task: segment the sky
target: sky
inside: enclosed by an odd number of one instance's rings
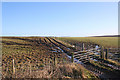
[[[48,36],[67,37],[82,37],[91,36],[110,35],[114,35],[118,34],[118,3],[116,2],[3,2],[2,5],[2,36]]]

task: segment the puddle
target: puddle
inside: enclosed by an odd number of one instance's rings
[[[54,52],[58,52],[56,51],[51,51]]]
[[[107,64],[108,66],[113,68],[116,69],[120,70],[120,68],[117,67],[113,65],[109,64]]]
[[[109,64],[107,64],[108,66],[113,67],[113,65]]]
[[[69,50],[70,50],[70,48],[66,48]]]
[[[61,51],[64,52],[60,47],[56,47]]]
[[[75,58],[74,57],[74,62],[77,63],[84,64],[82,62]],[[70,58],[72,57],[66,54],[68,58],[72,59]]]
[[[96,50],[100,50],[98,49],[100,48],[97,44],[95,48]]]
[[[97,59],[89,58],[94,61],[99,61]]]
[[[100,53],[96,53],[98,52],[94,53],[96,55],[100,55]]]
[[[99,60],[93,59],[94,61],[98,61]]]
[[[68,58],[72,59],[70,58],[72,57],[66,54]]]

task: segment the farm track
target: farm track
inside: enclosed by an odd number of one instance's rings
[[[87,63],[83,65],[83,66],[89,70],[97,76],[99,76],[103,73],[97,69],[92,65],[90,65],[90,64],[87,60]],[[59,44],[59,45],[63,46],[67,47],[66,46],[54,39],[50,40],[48,37],[47,39],[56,46],[58,47],[58,45],[57,45],[53,42],[52,41],[52,40]],[[64,50],[63,49],[63,51],[64,51]]]
[[[87,61],[85,60],[81,62],[84,62],[86,61],[87,63],[86,64],[84,63],[84,65],[83,66],[89,70],[97,76],[99,76],[103,73],[97,69],[92,65],[89,65],[91,64]],[[63,44],[57,41],[58,40],[53,39],[54,41],[62,46],[61,44]]]
[[[118,72],[117,74],[112,71],[105,69],[93,64],[88,61],[88,58],[84,58],[84,60],[80,61],[84,63],[85,64],[82,64],[85,68],[89,70],[97,76],[99,76],[101,78],[119,78],[120,75],[119,74],[118,75],[119,71]],[[66,50],[63,50],[63,47],[66,47],[67,50],[67,47],[63,44],[52,38],[47,38],[51,43],[58,47],[59,47],[64,51]],[[106,66],[104,67],[108,67],[112,69],[116,69],[115,65],[113,66],[108,66],[108,63],[106,61],[97,59],[99,61],[96,63],[101,63],[99,64]],[[51,39],[52,39],[52,40],[51,41]],[[58,44],[55,44],[56,43]],[[78,57],[79,57],[79,56],[78,55]],[[83,57],[84,57],[84,56],[83,55]],[[103,63],[104,62],[106,63]],[[112,63],[112,65],[113,65],[113,64]],[[118,67],[118,69],[119,69],[119,68]]]
[[[55,45],[53,46],[61,49],[63,50],[61,51],[65,51],[63,52],[69,53],[66,48],[66,47],[60,45],[63,43],[60,44],[55,41],[52,39],[47,37],[47,39],[53,44],[51,45]]]

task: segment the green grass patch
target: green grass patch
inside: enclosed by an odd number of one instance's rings
[[[73,41],[86,42],[91,42],[105,47],[110,48],[118,48],[118,37],[59,37],[56,39],[59,39],[66,42],[69,41]]]

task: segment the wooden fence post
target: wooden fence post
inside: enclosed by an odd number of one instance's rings
[[[82,43],[82,52],[84,49],[84,43]]]
[[[105,49],[106,54],[105,55],[105,59],[108,59],[108,49]]]
[[[100,58],[102,58],[102,45],[101,47],[100,54]]]
[[[56,66],[57,62],[55,57],[55,53],[54,55],[54,66]]]
[[[102,45],[101,47],[100,56],[103,60],[104,58],[104,49]]]
[[[29,73],[31,76],[31,62],[29,60]]]
[[[73,64],[74,60],[74,53],[72,51],[71,57],[71,61]]]
[[[14,58],[13,61],[13,76],[15,76],[15,69]]]

